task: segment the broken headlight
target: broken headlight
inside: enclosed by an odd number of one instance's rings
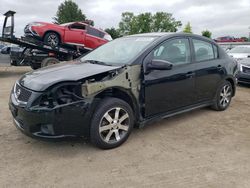
[[[42,96],[40,99],[39,106],[44,107],[52,108],[57,105],[67,104],[70,103],[84,99],[81,96],[81,86],[77,85],[64,85],[55,88],[48,92],[42,95]]]

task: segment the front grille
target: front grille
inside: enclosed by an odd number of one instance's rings
[[[249,74],[250,74],[250,67],[242,66],[242,72]]]
[[[14,91],[15,96],[19,101],[23,102],[27,102],[29,99],[32,93],[32,92],[22,87],[18,84],[16,83]]]

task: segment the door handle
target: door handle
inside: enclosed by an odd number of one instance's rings
[[[191,78],[196,75],[195,74],[194,72],[188,72],[187,74],[186,72],[186,77]]]

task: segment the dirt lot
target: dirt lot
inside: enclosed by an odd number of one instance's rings
[[[45,142],[32,139],[19,132],[13,125],[11,115],[8,109],[8,99],[11,88],[16,79],[31,69],[28,68],[0,67],[0,164],[0,187],[119,187],[206,187],[246,188],[250,187],[250,87],[238,87],[237,95],[233,100],[229,109],[224,112],[216,112],[207,108],[176,116],[140,129],[135,129],[126,143],[117,149],[109,150],[100,150],[81,140],[72,140],[60,142]]]

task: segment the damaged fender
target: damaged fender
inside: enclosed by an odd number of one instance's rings
[[[90,82],[87,80],[82,86],[82,93],[84,97],[92,97],[96,95],[109,88],[120,87],[120,88],[129,89],[137,100],[138,102],[139,100],[139,95],[141,87],[141,77],[140,79],[141,71],[141,65],[135,65],[131,66],[126,66],[116,71],[115,75],[110,78],[110,75],[109,78],[106,77],[100,81],[94,82]]]

